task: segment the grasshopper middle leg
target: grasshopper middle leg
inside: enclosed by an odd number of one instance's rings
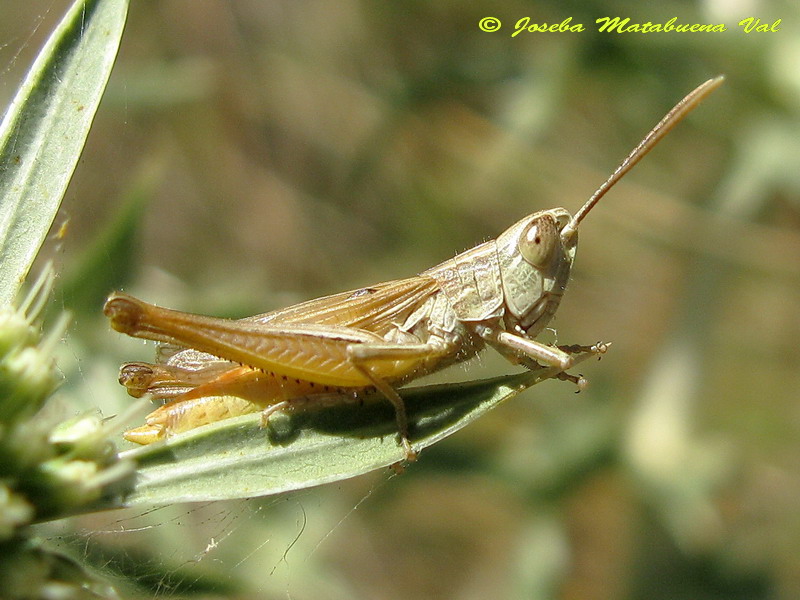
[[[403,400],[393,386],[380,376],[380,363],[389,361],[413,359],[422,364],[429,359],[449,354],[451,351],[444,342],[432,341],[425,344],[393,344],[389,343],[381,344],[372,343],[366,344],[352,344],[348,347],[347,352],[349,359],[357,369],[363,373],[372,383],[392,404],[394,408],[400,441],[405,453],[407,461],[411,462],[416,460],[417,454],[413,449],[408,438],[408,421],[405,404]]]

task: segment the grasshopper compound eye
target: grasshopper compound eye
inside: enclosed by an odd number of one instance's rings
[[[523,258],[530,264],[534,266],[541,267],[545,266],[549,261],[559,236],[557,225],[554,219],[549,215],[544,215],[532,221],[526,232],[525,230],[519,240],[518,247]]]

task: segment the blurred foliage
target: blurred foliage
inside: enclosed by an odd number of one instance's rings
[[[798,4],[774,1],[625,4],[618,2],[289,2],[170,0],[133,6],[117,67],[62,211],[70,227],[50,248],[65,277],[61,302],[78,316],[61,363],[68,381],[62,395],[115,415],[130,402],[115,380],[120,361],[151,358],[152,348],[109,332],[100,312],[100,292],[75,294],[76,280],[95,291],[125,283],[126,290],[163,306],[240,317],[316,296],[419,272],[503,230],[523,214],[557,205],[574,211],[668,108],[699,82],[723,72],[728,82],[663,142],[584,222],[573,280],[554,323],[560,343],[614,342],[607,357],[582,369],[592,387],[578,397],[560,382],[543,384],[424,454],[401,478],[378,474],[277,499],[97,515],[40,532],[78,558],[125,573],[144,597],[190,593],[192,581],[228,581],[215,590],[248,589],[248,597],[400,598],[760,599],[800,597],[800,513],[795,509],[800,486],[798,307],[800,300],[800,45]],[[39,0],[8,7],[0,26],[0,95],[4,104],[64,1]],[[725,22],[728,32],[712,34],[597,34],[592,22],[605,15],[630,16],[632,21]],[[568,15],[588,26],[584,33],[510,35],[515,21],[559,22]],[[510,369],[490,355],[447,376],[466,380]],[[783,23],[778,33],[743,33],[735,24],[749,15]],[[146,193],[138,226],[129,221],[131,189]],[[488,15],[503,20],[500,32],[482,33],[476,23]],[[120,237],[101,243],[108,223],[118,223]]]

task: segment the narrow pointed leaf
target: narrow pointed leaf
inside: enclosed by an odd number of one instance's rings
[[[404,459],[398,441],[394,412],[388,401],[377,399],[365,404],[347,403],[331,407],[273,415],[267,428],[260,427],[260,414],[247,415],[211,424],[158,443],[122,453],[121,457],[136,460],[138,477],[134,492],[127,498],[126,505],[161,504],[185,501],[202,501],[254,497],[290,491],[341,480],[394,464]],[[457,384],[436,385],[400,390],[412,425],[410,436],[415,450],[421,450],[456,432],[494,407],[531,386],[557,374],[555,369],[541,369],[508,376]],[[576,358],[582,360],[594,354],[586,353]]]
[[[17,293],[50,227],[78,160],[116,57],[126,18],[128,0],[79,0],[73,4],[40,53],[0,124],[0,306],[9,304]]]

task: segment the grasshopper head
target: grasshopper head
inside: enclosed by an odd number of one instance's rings
[[[517,222],[494,241],[480,245],[423,273],[434,278],[449,301],[456,319],[463,321],[484,321],[502,316],[505,327],[532,337],[545,327],[557,309],[567,283],[577,247],[578,229],[582,221],[603,196],[679,121],[705,97],[722,83],[723,77],[718,77],[702,84],[677,104],[650,132],[572,217],[563,207],[537,212]]]
[[[531,336],[535,335],[545,327],[557,308],[566,285],[576,250],[578,227],[585,217],[605,194],[681,120],[709,94],[723,83],[724,77],[720,76],[703,83],[681,100],[647,135],[578,211],[572,218],[566,210],[559,208],[537,212],[516,223],[497,239],[497,244],[505,306],[505,324]]]
[[[542,330],[555,312],[568,280],[577,245],[577,232],[562,237],[561,233],[571,220],[570,214],[563,207],[538,212],[528,216],[516,223],[496,239],[505,306],[506,325],[525,332],[531,336]]]

